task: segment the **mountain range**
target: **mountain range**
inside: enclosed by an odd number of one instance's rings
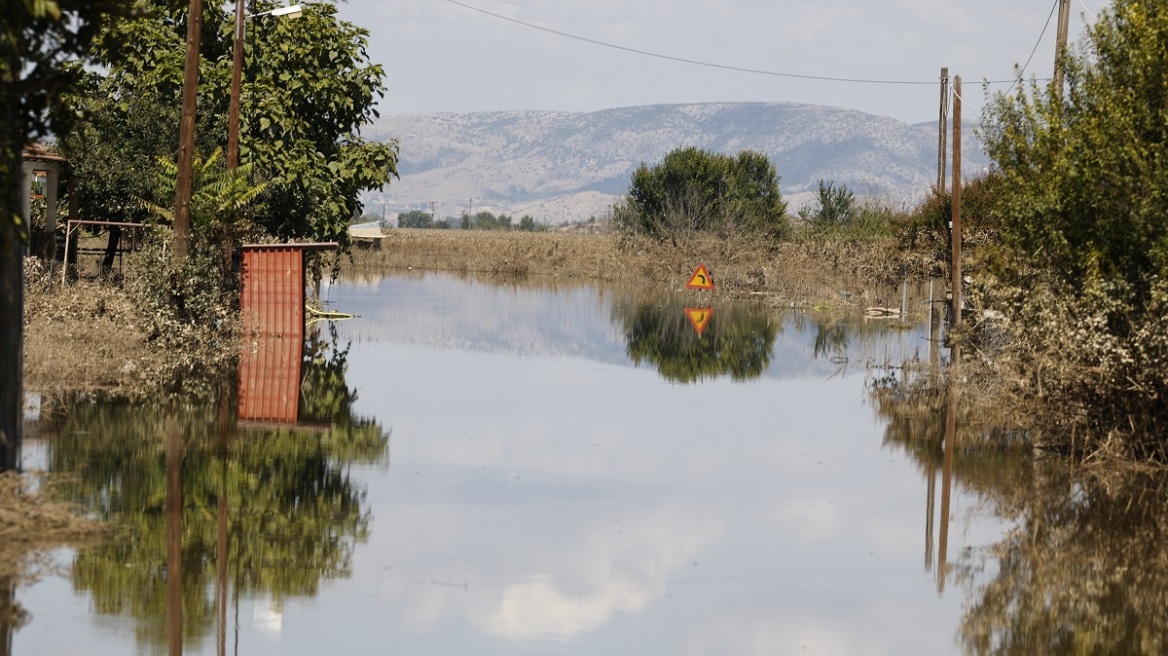
[[[848,109],[791,103],[708,103],[631,107],[584,113],[541,111],[512,111],[385,116],[364,131],[364,137],[377,141],[397,139],[400,145],[399,180],[365,197],[367,214],[389,216],[411,209],[433,210],[438,218],[486,210],[515,216],[530,215],[541,223],[556,224],[606,216],[609,208],[627,191],[632,172],[642,163],[657,164],[672,149],[690,146],[731,154],[747,149],[766,153],[778,171],[781,191],[794,208],[810,200],[819,180],[845,185],[859,196],[874,196],[897,207],[913,205],[925,195],[937,177],[938,130],[936,122],[913,124]],[[988,166],[970,125],[963,125],[963,171],[968,175]]]

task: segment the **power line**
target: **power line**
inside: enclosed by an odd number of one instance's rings
[[[1059,0],[1055,0],[1047,19],[1035,45],[1029,57],[1004,95],[1008,96],[1016,84],[1021,81],[1027,68],[1033,59],[1043,39],[1056,10],[1059,4]]]
[[[522,21],[495,13],[454,0],[443,0],[449,3],[498,19],[536,30],[595,45],[640,55],[671,61],[693,65],[745,73],[790,78],[834,82],[868,84],[936,86],[936,80],[896,80],[822,76],[775,71],[721,64],[652,52],[619,45],[556,30]],[[1015,80],[985,81],[986,84],[1005,84],[1014,82]]]

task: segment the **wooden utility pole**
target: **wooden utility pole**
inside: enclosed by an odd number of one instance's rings
[[[167,436],[165,450],[166,474],[166,519],[167,581],[166,624],[168,650],[168,656],[181,656],[183,643],[182,568],[182,515],[183,511],[182,492],[182,439],[181,430],[177,417],[169,417],[166,423]]]
[[[961,167],[962,145],[961,138],[962,90],[961,76],[956,76],[953,81],[954,100],[953,105],[953,143],[952,147],[953,157],[951,233],[952,255],[951,263],[952,311],[951,328],[960,328],[962,321],[961,311],[962,307],[961,234],[961,194],[962,188]]]
[[[190,0],[185,61],[176,186],[173,257],[176,262],[182,262],[186,258],[189,248],[191,218],[190,214],[192,193],[195,123],[199,61],[203,7],[202,0]]]
[[[949,103],[949,76],[947,67],[941,67],[939,131],[938,152],[938,174],[936,187],[940,193],[944,193],[945,189],[947,142]]]
[[[239,164],[239,132],[243,58],[243,53],[245,33],[245,9],[244,0],[236,0],[233,45],[233,63],[229,102],[227,158],[227,168],[231,170],[237,168]]]
[[[1054,81],[1057,98],[1061,101],[1063,95],[1065,66],[1064,61],[1067,45],[1069,28],[1070,8],[1070,0],[1060,0],[1055,56]]]

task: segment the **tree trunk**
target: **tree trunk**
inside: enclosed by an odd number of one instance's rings
[[[23,411],[23,258],[24,248],[15,219],[22,211],[22,152],[26,132],[19,98],[15,97],[7,83],[0,81],[0,111],[0,215],[0,471],[16,468],[22,433]]]

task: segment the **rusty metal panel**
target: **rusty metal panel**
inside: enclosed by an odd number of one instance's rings
[[[240,360],[239,418],[264,421],[295,422],[298,418],[299,393],[304,335],[304,285],[303,250],[295,245],[274,245],[270,246],[248,246],[243,249],[241,303],[244,347]]]

